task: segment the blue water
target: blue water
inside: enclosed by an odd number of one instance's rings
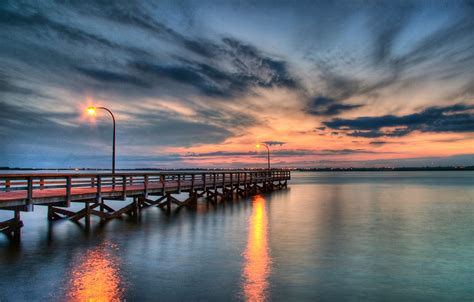
[[[24,225],[21,243],[12,243],[0,236],[0,301],[121,301],[234,301],[361,301],[474,301],[474,172],[295,172],[287,190],[213,206],[201,201],[196,209],[175,210],[169,215],[157,208],[146,208],[140,218],[126,217],[102,225],[95,220],[90,231],[69,221],[47,222],[45,208],[36,207],[35,212],[22,214]],[[0,220],[11,218],[10,213],[0,210]],[[116,208],[119,202],[110,202]]]

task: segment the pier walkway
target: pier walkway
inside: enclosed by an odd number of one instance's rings
[[[231,200],[237,196],[244,197],[262,192],[267,192],[287,187],[287,181],[291,179],[290,170],[245,170],[243,171],[155,172],[96,173],[92,174],[83,172],[34,174],[0,174],[0,210],[9,210],[14,212],[14,218],[0,223],[0,231],[9,236],[18,236],[23,223],[20,218],[20,211],[33,211],[35,206],[48,206],[48,219],[53,220],[63,218],[68,218],[74,221],[84,219],[86,224],[90,224],[90,216],[94,215],[106,220],[119,217],[124,214],[138,215],[141,209],[151,206],[157,206],[167,211],[171,209],[172,204],[179,206],[193,206],[199,198],[205,198],[210,202],[216,204],[222,201]],[[104,201],[126,200],[131,197],[132,202],[116,211]],[[76,212],[69,209],[71,202],[83,203],[85,208]],[[186,193],[187,199],[179,200],[177,194]]]

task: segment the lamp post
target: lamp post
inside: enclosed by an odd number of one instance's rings
[[[270,150],[268,145],[264,143],[258,143],[256,146],[257,150],[258,149],[262,146],[266,147],[267,151],[267,162],[269,172],[270,170]]]
[[[87,108],[87,111],[89,115],[94,116],[96,115],[96,111],[100,109],[107,111],[111,116],[113,121],[113,137],[112,156],[112,174],[115,174],[115,159],[116,139],[116,124],[114,114],[110,110],[105,107],[94,107],[92,106]]]

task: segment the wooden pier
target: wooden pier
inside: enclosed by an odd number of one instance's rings
[[[117,173],[97,173],[93,174],[77,172],[73,173],[29,174],[0,174],[0,210],[8,210],[13,212],[13,218],[6,221],[0,222],[0,231],[10,237],[18,237],[23,223],[20,216],[20,212],[25,211],[29,212],[33,211],[35,206],[48,206],[48,220],[66,218],[76,221],[85,220],[86,226],[90,224],[91,215],[97,216],[104,220],[116,218],[124,214],[138,215],[141,209],[152,206],[157,206],[169,212],[173,204],[179,207],[195,205],[199,198],[203,198],[214,204],[237,197],[244,197],[255,194],[286,188],[287,182],[291,177],[289,170],[246,170],[240,171],[173,172]],[[131,203],[117,210],[108,205],[115,200],[126,200],[131,197]],[[85,204],[80,211],[73,211],[69,208],[72,202]],[[186,199],[180,201],[177,194],[186,193]]]

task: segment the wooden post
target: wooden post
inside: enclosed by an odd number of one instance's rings
[[[10,179],[6,179],[8,180],[5,180],[5,186],[6,192],[10,192],[11,184],[11,183]]]
[[[192,174],[191,190],[192,191],[194,191],[195,183],[195,174]]]
[[[49,205],[48,208],[48,212],[47,217],[48,215],[48,220],[52,221],[53,219],[54,221],[54,215],[53,206]]]
[[[148,198],[148,185],[149,177],[148,175],[144,175],[144,194],[145,198]]]
[[[91,203],[87,202],[85,204],[85,222],[87,227],[91,226],[90,225],[90,204]]]
[[[20,217],[20,212],[19,210],[15,210],[14,213],[14,221],[15,223],[14,228],[12,234],[15,239],[19,239],[21,235],[21,228],[23,225],[23,224]]]
[[[247,196],[248,196],[248,188],[247,179],[248,173],[246,172],[244,172],[244,195]]]
[[[122,195],[123,200],[126,200],[126,196],[127,184],[127,178],[124,174],[124,176],[122,176],[122,181],[123,197]]]
[[[66,179],[66,202],[68,208],[70,205],[71,200],[72,182],[71,176],[67,176]]]
[[[169,212],[171,209],[171,203],[172,199],[171,194],[169,191],[168,193],[166,193],[167,198],[166,199],[166,203],[167,211]]]
[[[43,190],[44,188],[44,183],[45,185],[44,178],[41,178],[40,181],[40,190]]]
[[[100,202],[102,198],[101,197],[102,178],[100,175],[97,175],[97,186],[96,201],[99,202]]]
[[[178,175],[178,193],[181,193],[181,175]]]
[[[135,216],[138,216],[140,211],[140,209],[139,202],[137,197],[134,197],[133,200],[133,212]]]
[[[29,212],[33,211],[33,177],[29,176],[27,179],[27,205],[26,210]]]
[[[160,180],[162,184],[162,194],[164,197],[165,193],[165,184],[166,182],[165,175],[161,175],[160,178]]]

